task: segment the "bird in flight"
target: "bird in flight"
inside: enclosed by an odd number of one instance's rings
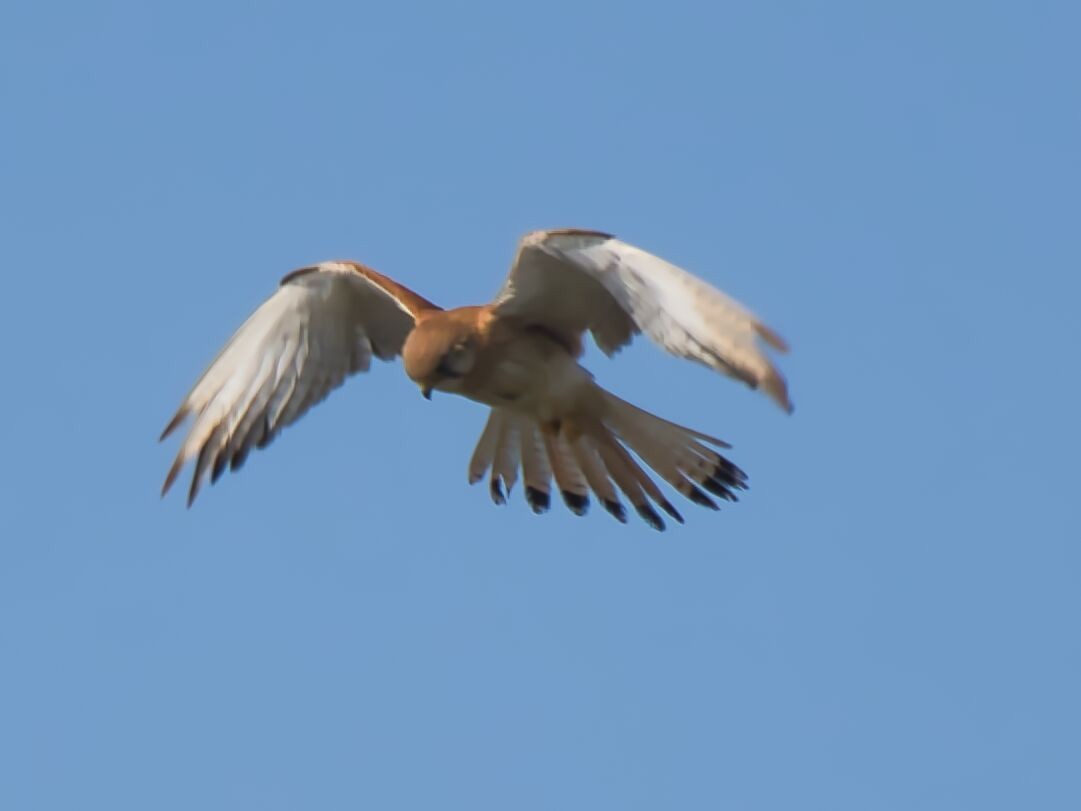
[[[206,477],[215,482],[225,470],[242,467],[252,448],[262,448],[354,373],[368,371],[373,356],[389,362],[400,356],[406,373],[429,400],[434,390],[464,396],[491,409],[467,470],[471,484],[488,476],[491,499],[502,505],[521,474],[526,500],[535,513],[549,509],[553,479],[566,506],[577,515],[585,514],[592,495],[622,523],[628,518],[620,493],[652,528],[666,528],[657,507],[682,524],[683,518],[631,452],[665,482],[694,503],[718,510],[717,500],[736,501],[747,475],[719,452],[731,446],[715,437],[672,423],[628,403],[602,388],[579,363],[586,331],[609,357],[642,332],[670,354],[699,362],[761,390],[787,411],[792,411],[785,381],[763,349],[788,350],[782,338],[736,301],[686,271],[604,232],[576,229],[532,231],[521,239],[508,277],[492,303],[445,310],[393,280],[355,261],[327,261],[288,273],[277,290],[238,329],[192,388],[163,432],[163,440],[192,416],[193,421],[161,489],[164,497],[189,459],[195,462],[187,503],[190,507]]]

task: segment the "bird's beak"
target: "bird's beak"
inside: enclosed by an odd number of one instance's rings
[[[421,389],[422,394],[425,399],[430,401],[432,396],[432,392],[433,390],[431,386],[422,386]]]

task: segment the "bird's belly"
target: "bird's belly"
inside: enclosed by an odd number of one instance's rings
[[[510,346],[487,364],[478,363],[477,370],[462,381],[463,385],[458,393],[493,407],[504,408],[531,416],[542,421],[558,420],[574,413],[582,406],[583,400],[594,388],[592,376],[565,352],[553,352],[547,347],[524,342],[519,346]]]

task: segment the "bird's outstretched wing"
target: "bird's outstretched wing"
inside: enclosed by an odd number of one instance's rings
[[[296,420],[352,374],[368,370],[373,355],[387,361],[398,356],[419,312],[439,308],[406,288],[368,268],[353,262],[327,262],[287,274],[278,290],[258,308],[235,333],[193,387],[162,434],[162,440],[193,415],[193,422],[162,487],[163,495],[169,490],[187,460],[197,459],[187,502],[191,506],[208,471],[213,483],[226,468],[239,469],[253,447],[264,448],[282,429]]]
[[[679,357],[692,359],[762,390],[786,410],[792,411],[785,381],[764,350],[763,342],[778,351],[788,351],[784,340],[735,300],[684,270],[656,256],[605,233],[574,228],[531,232],[521,240],[510,274],[492,305],[493,314],[547,329],[570,346],[578,346],[582,333],[589,329],[600,349],[611,356],[641,331],[667,351]]]

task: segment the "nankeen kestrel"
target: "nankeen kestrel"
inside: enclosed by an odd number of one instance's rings
[[[492,303],[446,310],[356,261],[327,261],[285,275],[278,290],[248,318],[202,375],[162,434],[163,440],[192,415],[193,423],[164,482],[163,496],[188,460],[196,461],[187,503],[191,504],[207,474],[214,483],[225,469],[239,469],[253,447],[261,448],[352,374],[368,370],[373,355],[387,361],[401,355],[406,373],[429,399],[433,391],[454,392],[492,409],[467,469],[471,484],[488,474],[493,501],[503,504],[521,469],[526,500],[536,513],[548,509],[552,477],[569,509],[580,516],[587,510],[591,492],[620,522],[627,522],[621,492],[650,527],[665,529],[654,503],[680,523],[683,519],[631,452],[690,501],[717,510],[715,497],[735,502],[737,491],[746,488],[746,474],[716,450],[731,447],[717,438],[671,423],[629,404],[600,387],[578,362],[587,330],[601,350],[611,356],[641,331],[671,354],[699,362],[765,392],[785,410],[792,411],[785,382],[763,350],[762,342],[783,353],[785,342],[736,301],[682,269],[610,235],[586,229],[536,231],[522,238],[508,278]]]

